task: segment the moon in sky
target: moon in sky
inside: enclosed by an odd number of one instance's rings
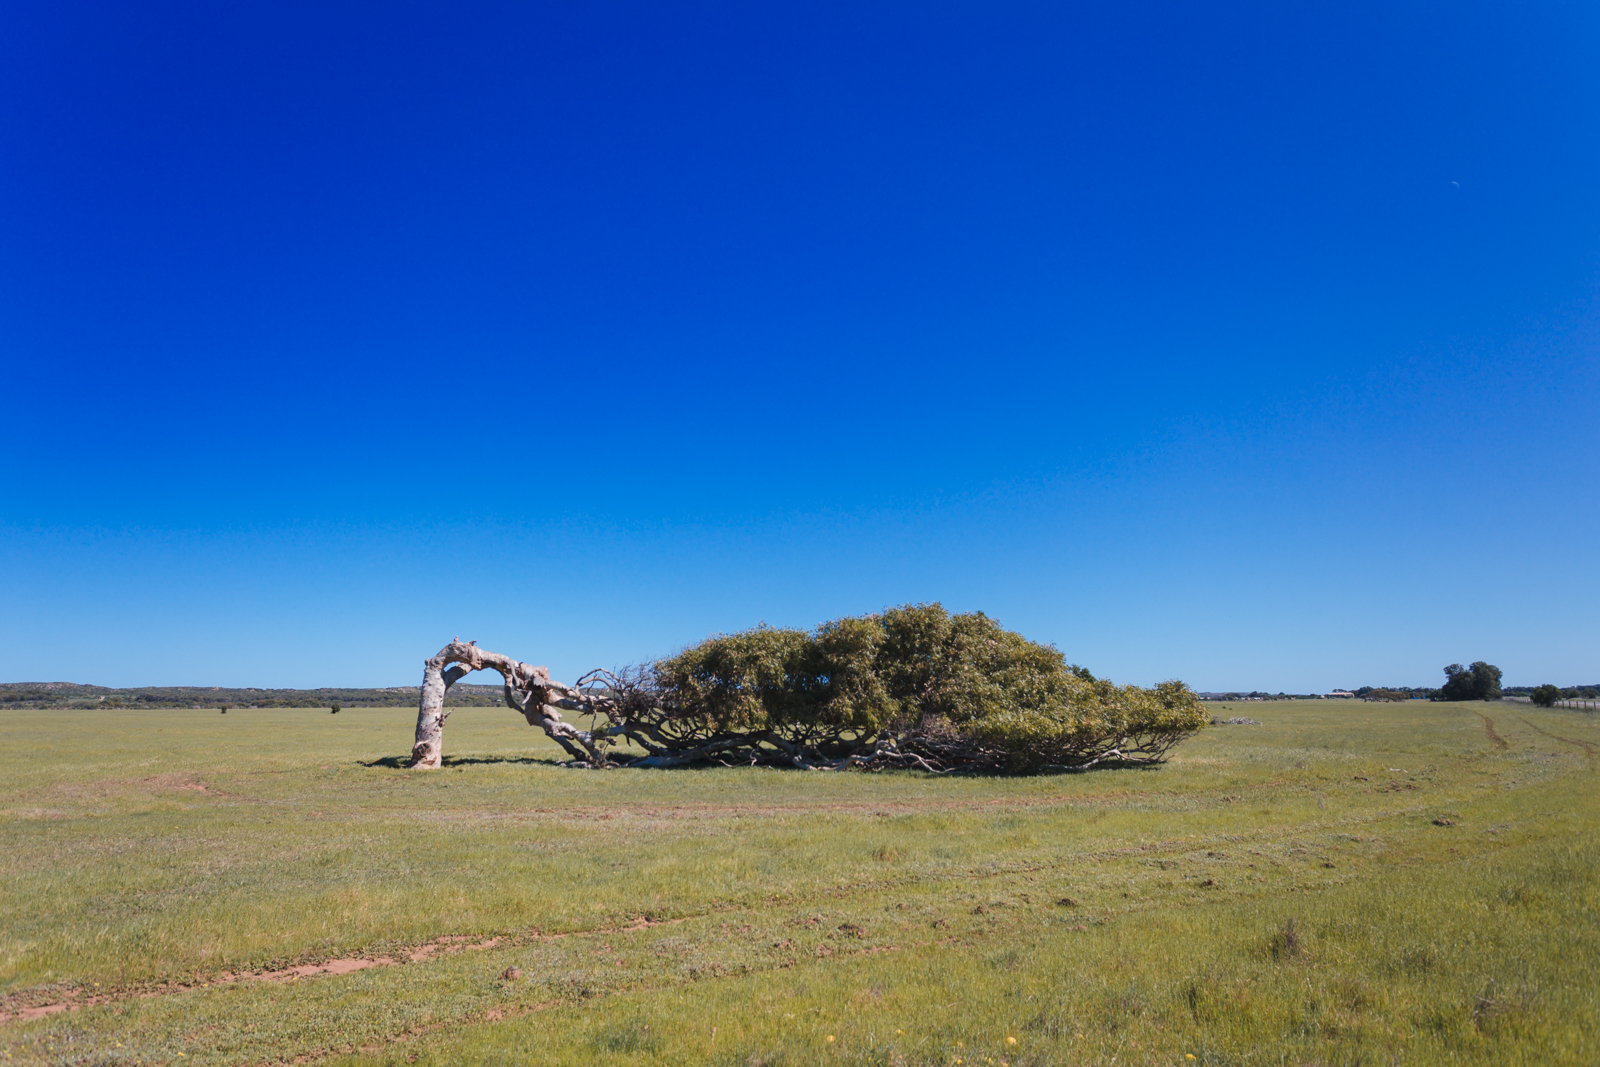
[[[1450,183],[1458,188],[1459,188],[1459,183],[1454,181]]]

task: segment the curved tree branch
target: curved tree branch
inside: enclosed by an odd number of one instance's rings
[[[504,683],[504,698],[507,706],[523,714],[530,725],[540,726],[576,760],[603,762],[603,755],[594,744],[590,734],[564,722],[557,706],[587,711],[580,692],[550,679],[547,668],[526,664],[503,655],[479,649],[474,642],[461,643],[458,637],[426,661],[413,750],[408,766],[420,769],[433,769],[441,766],[443,724],[449,713],[444,708],[444,698],[449,687],[473,670],[492,669],[500,673]]]

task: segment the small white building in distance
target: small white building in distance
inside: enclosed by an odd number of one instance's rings
[[[1326,697],[1332,699],[1336,698],[1349,699],[1354,699],[1356,695],[1352,692],[1343,690],[1331,690]]]

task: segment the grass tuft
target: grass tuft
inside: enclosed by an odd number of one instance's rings
[[[1268,942],[1268,952],[1272,959],[1280,961],[1298,959],[1306,949],[1296,926],[1294,918],[1290,917],[1285,923],[1282,929],[1274,933]]]

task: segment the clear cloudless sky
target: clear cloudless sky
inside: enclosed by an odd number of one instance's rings
[[[1445,663],[1488,659],[1514,684],[1600,682],[1600,6],[1580,3],[628,3],[11,1],[0,7],[0,328],[6,484],[0,512],[0,681],[283,686],[417,684],[422,660],[456,635],[571,675],[660,656],[717,631],[816,622],[914,601],[982,611],[1118,682],[1182,678],[1200,690],[1440,684]]]

